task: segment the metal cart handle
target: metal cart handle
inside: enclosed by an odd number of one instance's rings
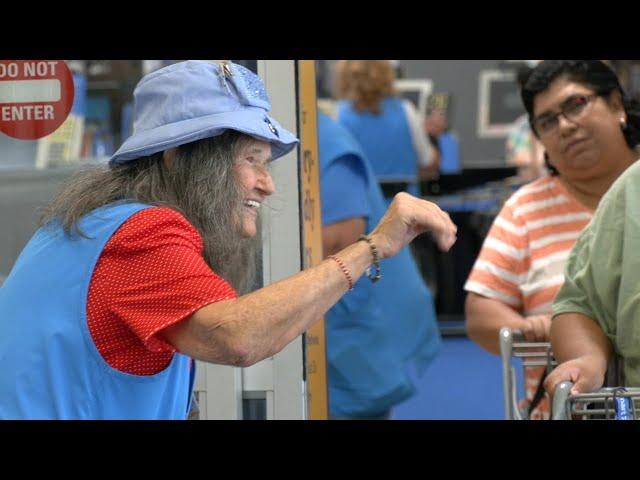
[[[511,366],[511,357],[513,349],[513,331],[507,327],[502,327],[499,333],[500,349],[502,365],[502,378],[504,398],[504,403],[505,419],[510,420],[517,419],[517,412],[515,395],[514,391],[515,379],[515,374]]]
[[[563,381],[557,386],[553,397],[552,412],[552,420],[569,420],[568,407],[568,400],[573,383],[569,381]]]

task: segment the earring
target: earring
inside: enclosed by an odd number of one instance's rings
[[[627,125],[626,120],[623,116],[621,119],[620,117],[620,122],[622,129],[625,129]]]

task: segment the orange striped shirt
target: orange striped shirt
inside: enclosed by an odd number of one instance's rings
[[[564,280],[564,268],[571,249],[581,232],[592,218],[592,212],[573,197],[556,177],[547,176],[522,187],[507,201],[494,221],[465,285],[465,290],[506,303],[525,316],[551,313],[551,305]]]

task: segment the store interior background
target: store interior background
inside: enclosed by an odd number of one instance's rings
[[[138,80],[146,73],[176,61],[143,60],[139,61],[76,60],[67,62],[73,71],[76,91],[68,129],[57,137],[35,141],[20,141],[0,133],[0,248],[0,280],[8,273],[25,243],[35,230],[40,208],[50,200],[63,181],[82,164],[105,161],[130,134],[132,127],[132,94]],[[465,226],[455,251],[445,255],[423,257],[421,267],[436,299],[436,308],[443,338],[443,350],[420,381],[416,396],[395,408],[394,419],[504,419],[500,358],[485,352],[467,339],[464,330],[462,285],[497,208],[485,208],[474,211],[459,211],[453,220]],[[516,63],[506,60],[400,60],[398,64],[401,79],[430,80],[431,93],[445,93],[450,100],[448,110],[450,129],[459,140],[462,170],[456,178],[444,179],[440,185],[429,185],[431,195],[435,186],[445,196],[453,183],[486,175],[486,195],[499,201],[510,192],[499,186],[508,172],[505,162],[505,136],[484,136],[479,127],[479,115],[488,107],[488,122],[504,123],[524,113],[516,88],[506,82],[491,84],[489,99],[482,96],[482,79],[489,70],[514,76]],[[640,100],[640,60],[610,60],[628,93]],[[333,91],[331,78],[335,61],[317,61],[320,98],[331,101]],[[251,60],[236,61],[254,70],[256,62]]]

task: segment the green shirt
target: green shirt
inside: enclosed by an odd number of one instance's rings
[[[592,220],[578,239],[570,254],[565,271],[565,281],[553,304],[553,317],[563,313],[579,312],[597,321],[613,345],[618,355],[622,357],[627,386],[640,387],[640,162],[636,162],[620,176],[601,200]]]

